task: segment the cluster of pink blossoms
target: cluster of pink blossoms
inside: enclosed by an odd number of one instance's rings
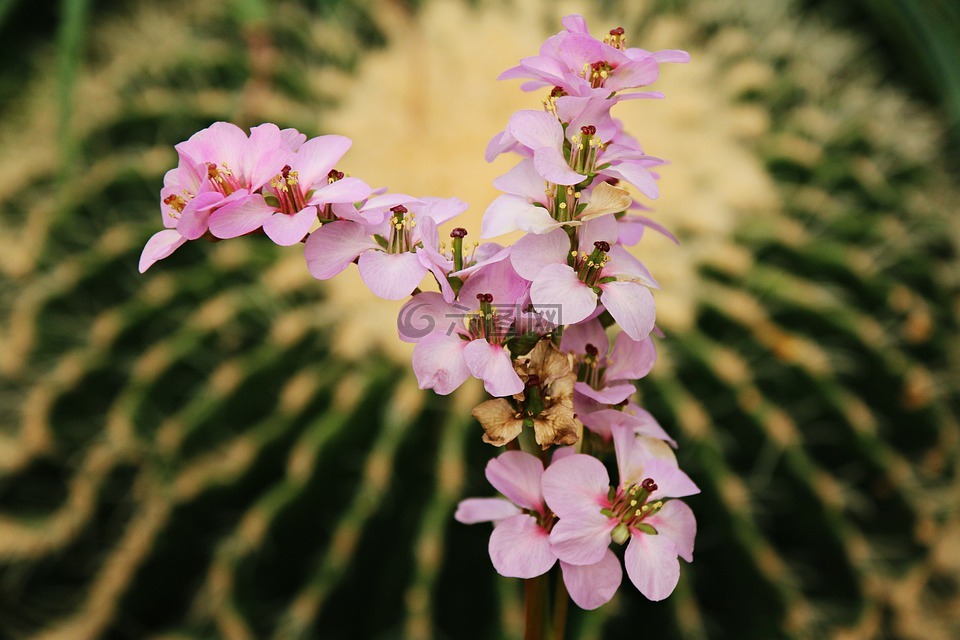
[[[688,61],[684,51],[649,51],[627,47],[622,27],[600,40],[590,35],[582,16],[565,17],[564,30],[548,39],[537,54],[503,73],[500,79],[523,78],[525,90],[547,89],[542,109],[518,111],[487,146],[487,161],[509,151],[521,156],[516,166],[493,182],[502,193],[485,211],[480,235],[486,239],[517,231],[526,234],[513,245],[466,243],[467,230],[456,226],[442,242],[438,229],[468,208],[462,200],[391,194],[335,169],[352,142],[335,134],[310,139],[296,131],[265,123],[246,133],[229,123],[216,123],[177,146],[179,166],[166,174],[161,195],[165,229],[149,239],[139,263],[142,272],[190,239],[226,239],[260,232],[282,246],[303,243],[308,271],[319,280],[330,279],[354,264],[374,295],[394,301],[412,296],[398,314],[398,337],[414,344],[412,366],[421,388],[448,395],[474,376],[492,397],[474,409],[486,442],[509,449],[487,464],[486,478],[505,498],[464,499],[454,516],[463,523],[494,522],[489,549],[495,569],[506,577],[532,578],[546,573],[558,562],[570,597],[583,609],[596,608],[611,599],[623,579],[620,561],[612,549],[627,544],[622,556],[630,580],[648,599],[661,600],[674,590],[680,574],[678,557],[691,562],[696,526],[691,509],[677,499],[699,493],[695,484],[678,468],[673,441],[651,415],[633,401],[635,381],[646,376],[656,362],[656,310],[651,289],[660,288],[648,269],[625,247],[637,244],[648,227],[674,237],[641,212],[647,210],[624,186],[652,200],[658,196],[656,167],[664,161],[646,154],[610,112],[622,100],[664,97],[641,89],[658,79],[660,63]],[[620,479],[612,487],[601,455],[615,453]],[[419,290],[428,272],[438,291]]]

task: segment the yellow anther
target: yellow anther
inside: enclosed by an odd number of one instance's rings
[[[561,209],[566,209],[567,207],[566,203],[562,202],[557,206]]]
[[[577,257],[578,253],[576,250],[572,250],[574,251],[571,251],[571,257]]]

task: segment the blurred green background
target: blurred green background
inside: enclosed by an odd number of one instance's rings
[[[488,182],[508,165],[485,166],[482,146],[516,108],[535,108],[539,97],[493,79],[520,55],[531,55],[567,12],[586,12],[594,32],[622,24],[632,46],[690,49],[692,64],[662,71],[667,100],[629,113],[648,152],[670,159],[656,216],[684,240],[679,250],[646,238],[639,251],[666,288],[657,298],[665,333],[656,371],[639,385],[643,403],[681,443],[677,456],[704,493],[690,500],[699,521],[696,557],[670,600],[649,604],[627,584],[603,611],[571,614],[570,638],[960,638],[960,348],[960,279],[957,160],[960,125],[960,8],[953,2],[895,0],[833,2],[546,2],[495,0],[215,0],[0,2],[0,581],[0,638],[499,638],[523,632],[518,582],[497,578],[485,553],[489,529],[451,520],[457,499],[491,493],[481,471],[492,454],[468,412],[480,396],[473,386],[447,399],[418,391],[391,324],[396,307],[377,303],[352,280],[323,286],[305,274],[302,256],[250,238],[215,244],[192,242],[142,276],[135,270],[141,247],[159,225],[159,189],[176,143],[218,119],[247,126],[268,120],[315,135],[342,131],[356,141],[345,161],[358,177],[416,195],[468,195],[474,228],[493,191]]]

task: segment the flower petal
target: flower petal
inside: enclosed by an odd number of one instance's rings
[[[608,339],[601,323],[597,320],[590,320],[582,323],[569,326],[564,330],[560,346],[561,350],[582,355],[587,353],[586,345],[593,345],[603,357],[608,351],[609,347]]]
[[[222,207],[212,213],[209,220],[209,229],[214,236],[223,239],[235,238],[252,232],[260,228],[274,213],[274,209],[267,204],[262,195],[254,194],[246,198],[233,202]]]
[[[305,246],[305,256],[309,272],[317,279],[326,280],[341,272],[363,252],[380,248],[371,237],[364,225],[348,221],[336,221],[324,224],[307,238]]]
[[[346,177],[329,184],[326,184],[315,190],[308,200],[308,204],[350,204],[364,200],[370,195],[371,187],[361,180],[353,177]]]
[[[556,562],[556,557],[551,549],[549,535],[543,528],[538,525],[535,518],[529,515],[522,514],[506,519],[498,524],[491,535],[488,548],[494,568],[504,577],[532,578],[546,573]]]
[[[484,389],[494,397],[503,397],[520,393],[523,389],[523,384],[513,367],[511,356],[501,345],[492,345],[484,339],[475,339],[464,348],[463,354],[464,360],[471,374],[484,381]]]
[[[565,264],[549,264],[539,272],[531,287],[531,300],[538,311],[546,311],[559,309],[558,323],[574,324],[588,318],[597,306],[597,296],[593,289],[578,279],[577,275],[572,268]]]
[[[537,171],[531,159],[525,158],[506,173],[496,178],[493,183],[495,188],[508,194],[517,195],[533,201],[544,201],[544,179]]]
[[[584,382],[578,382],[574,385],[576,391],[602,404],[609,405],[619,404],[628,398],[636,392],[636,387],[629,383],[607,386],[600,389],[594,389]]]
[[[267,236],[277,244],[281,246],[292,246],[304,239],[317,219],[317,209],[313,206],[308,206],[293,216],[277,212],[263,222],[263,229]]]
[[[679,581],[680,567],[674,542],[667,536],[645,534],[638,532],[634,534],[624,554],[624,562],[628,576],[640,592],[651,601],[662,601],[671,594]]]
[[[370,251],[360,255],[358,263],[361,278],[374,294],[381,298],[389,300],[400,300],[410,295],[413,290],[419,286],[428,270],[420,261],[416,253],[407,252],[399,254],[389,254],[382,251]]]
[[[521,508],[543,513],[544,509],[544,502],[541,490],[541,483],[544,472],[543,464],[540,459],[531,454],[520,451],[506,451],[488,462],[485,471],[486,478],[494,488]]]
[[[165,229],[154,234],[147,242],[141,254],[139,262],[139,272],[143,273],[157,261],[167,257],[188,240],[180,235],[178,231],[174,229]]]
[[[481,238],[490,238],[519,230],[518,222],[520,214],[533,206],[524,197],[507,194],[502,194],[492,201],[483,214],[481,228]]]
[[[606,506],[606,497],[610,485],[609,476],[605,467],[597,458],[583,454],[576,454],[553,462],[545,471],[541,482],[543,495],[548,505],[561,519],[575,513],[585,510],[594,510],[599,514],[600,509]]]
[[[591,565],[574,565],[561,561],[560,565],[564,582],[570,597],[576,605],[585,610],[593,610],[610,601],[622,582],[622,576],[623,572],[619,560],[613,552],[608,548],[600,561]]]
[[[503,498],[469,498],[459,502],[457,509],[454,515],[455,520],[464,524],[474,524],[484,522],[497,522],[521,514],[520,508]]]
[[[533,281],[545,266],[551,264],[560,264],[565,266],[570,247],[570,240],[566,233],[560,228],[545,234],[532,234],[522,237],[514,244],[510,258],[511,262],[519,275],[529,281]]]
[[[531,149],[538,149],[544,147],[550,147],[555,149],[559,152],[564,139],[562,126],[555,116],[544,111],[522,110],[516,112],[511,116],[506,131],[522,144]]]
[[[583,510],[561,517],[554,526],[550,535],[551,548],[558,558],[567,563],[578,565],[587,565],[594,564],[602,560],[611,542],[611,533],[617,525],[617,520],[607,517],[600,513],[600,506],[591,509]]]
[[[458,330],[462,325],[462,319],[469,309],[458,305],[450,304],[444,300],[442,295],[436,292],[421,292],[412,297],[401,309],[397,319],[398,333],[401,340],[405,342],[417,342],[431,333],[437,332],[450,336],[456,336]]]
[[[431,333],[419,341],[415,346],[412,357],[412,365],[420,389],[433,389],[438,395],[449,395],[470,377],[470,372],[464,363],[463,350],[467,343],[459,338],[456,334],[449,336],[442,333]]]
[[[654,299],[647,287],[637,283],[616,281],[599,285],[602,291],[600,298],[601,302],[625,333],[635,340],[641,340],[648,336],[655,326],[656,314]],[[570,322],[565,313],[564,320]]]
[[[684,502],[677,500],[668,500],[656,514],[648,517],[643,521],[654,527],[660,536],[665,536],[674,542],[678,555],[688,562],[692,562],[695,538],[697,529],[696,520],[692,510]]]
[[[604,378],[608,382],[620,380],[637,380],[644,377],[652,370],[657,358],[657,352],[652,338],[648,336],[642,340],[638,341],[632,339],[625,332],[617,336],[613,351],[610,356]]]
[[[578,173],[571,168],[559,148],[553,147],[541,147],[535,149],[533,161],[537,171],[546,181],[561,185],[573,185],[585,180],[587,176]]]
[[[296,153],[295,164],[301,183],[307,185],[313,185],[326,182],[327,175],[335,166],[352,145],[352,140],[340,135],[325,135],[313,138],[303,143]]]

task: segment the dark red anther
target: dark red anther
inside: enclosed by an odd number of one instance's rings
[[[592,344],[586,344],[585,349],[586,353],[590,356],[596,357],[599,353],[598,348]]]
[[[335,181],[342,180],[345,176],[344,172],[336,170],[337,169],[333,169],[327,173],[328,179]]]
[[[208,175],[211,179],[218,177],[218,171],[216,165],[213,163],[207,163]]]
[[[402,205],[398,205],[393,207],[389,210],[397,214],[405,214],[408,212],[407,208]]]
[[[608,242],[604,241],[598,241],[594,243],[595,248],[605,253],[610,251],[610,246]]]
[[[659,488],[652,478],[645,478],[641,484],[641,488],[650,493],[654,492]]]
[[[487,294],[484,294],[484,302],[488,303],[492,303],[494,299],[493,295],[489,293],[485,293]]]
[[[596,134],[596,127],[592,125],[581,126],[581,133],[586,136],[591,136]]]
[[[284,166],[281,170],[281,174],[284,179],[288,178],[289,174],[291,170],[292,169],[290,165],[284,165]]]
[[[170,195],[165,198],[164,197],[163,203],[167,205],[171,205],[174,201],[175,202],[178,196],[174,195]]]
[[[461,227],[457,227],[450,232],[450,238],[462,238],[468,235],[467,230]]]
[[[559,86],[554,86],[550,93],[550,97],[554,98],[566,96],[567,94],[563,88]]]
[[[617,27],[611,30],[610,30],[609,34],[612,36],[623,36],[625,32],[624,28],[622,27]]]

